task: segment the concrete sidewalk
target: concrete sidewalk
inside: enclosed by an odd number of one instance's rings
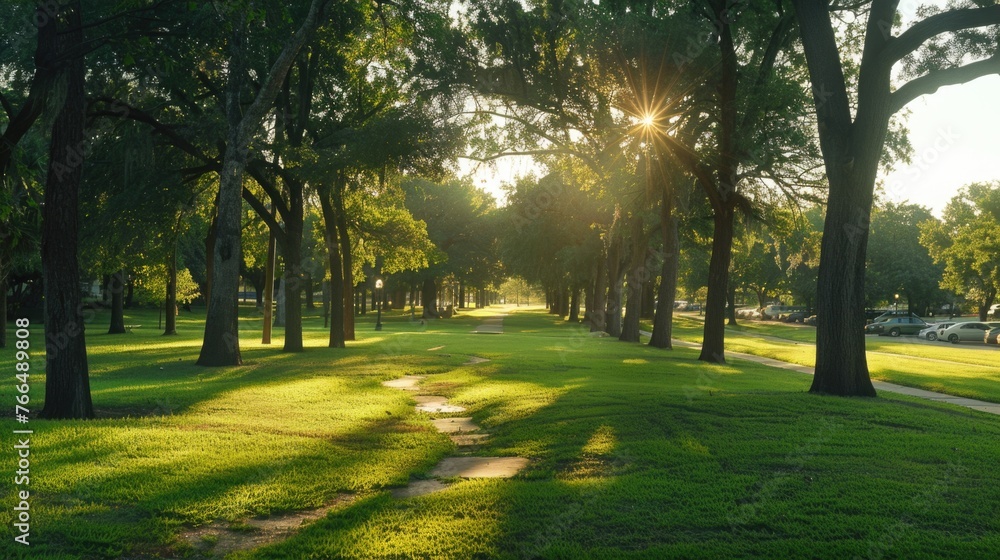
[[[883,391],[911,396],[938,402],[951,404],[1000,416],[1000,403],[995,403],[914,388],[878,381],[872,381],[876,391]],[[773,367],[810,375],[814,375],[814,368],[744,353],[728,351],[725,353],[729,357]],[[694,348],[701,348],[699,344],[673,339],[672,344],[679,347]],[[643,335],[648,337],[652,334],[647,331],[639,331]]]

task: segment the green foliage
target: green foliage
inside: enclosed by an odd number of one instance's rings
[[[162,264],[148,264],[140,267],[133,272],[135,285],[135,297],[139,301],[162,306],[165,300],[167,279],[167,266]],[[178,305],[188,304],[195,300],[200,294],[198,285],[187,268],[181,268],[177,270],[176,287],[176,298]]]
[[[940,287],[965,296],[968,301],[974,302],[979,306],[981,316],[992,305],[1000,288],[1000,183],[977,183],[965,187],[947,205],[941,221],[929,220],[921,224],[920,243],[926,247],[934,261],[945,268]]]
[[[908,303],[911,310],[923,315],[929,307],[946,299],[939,286],[942,280],[943,266],[935,262],[927,248],[920,243],[922,223],[936,220],[926,208],[910,204],[895,204],[889,203],[873,212],[870,228],[867,257],[866,292],[869,305],[876,306],[893,302],[895,294],[900,294]]]

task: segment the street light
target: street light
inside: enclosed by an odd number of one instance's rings
[[[377,304],[377,321],[375,327],[376,332],[382,330],[381,316],[382,300],[382,295],[383,283],[382,279],[377,279],[375,283],[376,294]]]
[[[898,293],[894,295],[895,300],[894,309],[896,311],[898,311],[899,295]]]

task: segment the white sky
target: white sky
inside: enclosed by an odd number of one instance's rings
[[[912,164],[900,166],[885,178],[885,199],[897,202],[907,201],[929,207],[937,215],[961,187],[972,182],[1000,180],[1000,108],[997,103],[1000,98],[1000,77],[993,75],[966,84],[939,89],[937,93],[919,98],[908,106],[912,113],[907,122],[914,151]]]

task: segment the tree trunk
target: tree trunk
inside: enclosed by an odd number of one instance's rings
[[[605,323],[605,330],[609,335],[617,337],[621,335],[622,321],[622,287],[623,279],[622,264],[620,260],[620,239],[614,239],[608,253],[608,284]]]
[[[212,280],[214,276],[214,257],[217,234],[217,225],[218,197],[216,197],[214,212],[213,217],[208,229],[205,241],[206,259],[206,276],[204,293],[204,297],[206,304],[211,300],[212,284]]]
[[[730,326],[736,326],[737,324],[735,308],[735,300],[736,288],[731,282],[727,294],[727,324]]]
[[[125,292],[124,270],[119,270],[111,275],[111,309],[110,324],[108,334],[123,334],[126,332],[123,313],[124,307],[124,290]]]
[[[579,301],[581,289],[575,286],[571,289],[571,292],[568,321],[574,323],[578,323],[580,319],[579,314],[579,310],[580,306]]]
[[[125,280],[125,295],[123,303],[123,309],[131,309],[134,304],[134,290],[135,286],[134,279],[123,272],[123,280]]]
[[[429,277],[424,280],[421,298],[423,306],[422,318],[438,318],[440,315],[436,302],[437,298],[437,287],[434,278]]]
[[[284,328],[286,315],[285,308],[286,302],[285,295],[286,297],[285,287],[287,283],[286,277],[284,274],[276,280],[277,285],[276,292],[276,302],[273,326]]]
[[[714,363],[725,363],[724,347],[725,327],[725,307],[729,282],[728,277],[731,255],[734,226],[734,208],[728,204],[723,204],[715,209],[713,218],[714,226],[712,250],[709,269],[708,288],[705,309],[705,321],[703,333],[703,344],[699,360]]]
[[[607,285],[608,272],[607,269],[607,257],[604,255],[600,255],[597,260],[597,266],[595,272],[593,293],[592,314],[590,320],[590,332],[603,332],[606,327]]]
[[[165,320],[165,327],[163,335],[177,335],[176,326],[177,304],[176,297],[177,293],[176,289],[177,283],[176,246],[176,239],[173,250],[167,261],[167,270],[165,302],[164,306]]]
[[[354,308],[346,308],[344,294],[344,269],[340,251],[338,236],[337,220],[329,189],[321,187],[320,196],[320,202],[324,226],[324,236],[327,249],[331,279],[330,284],[330,325],[328,346],[332,348],[346,348],[344,325],[345,321],[345,310],[350,309],[352,313]]]
[[[204,366],[220,366],[241,365],[242,359],[239,345],[238,322],[239,267],[241,262],[241,229],[243,174],[246,166],[248,146],[241,144],[241,128],[243,113],[240,101],[242,87],[245,81],[244,47],[246,15],[242,14],[234,24],[231,38],[226,97],[227,139],[217,199],[218,208],[215,220],[213,252],[207,255],[210,266],[210,287],[203,344],[197,364]]]
[[[54,121],[50,141],[50,154],[42,214],[41,256],[43,271],[45,303],[45,323],[46,377],[44,407],[40,416],[51,419],[92,418],[94,414],[91,398],[80,289],[78,256],[79,208],[79,192],[84,156],[86,105],[84,84],[85,69],[82,51],[83,40],[81,2],[74,0],[65,9],[67,28],[59,39],[59,52],[68,56],[65,68],[65,95],[63,105]]]
[[[299,352],[303,350],[302,318],[302,305],[303,275],[301,267],[301,257],[304,221],[303,214],[302,185],[296,182],[288,182],[289,200],[289,211],[285,218],[285,233],[282,254],[285,267],[283,286],[285,299],[284,316],[284,341],[283,352]]]
[[[276,240],[274,232],[269,230],[266,261],[265,264],[265,275],[263,293],[263,311],[262,344],[266,345],[271,344],[274,299],[274,278],[276,255]]]
[[[657,348],[672,349],[672,326],[673,302],[675,301],[678,270],[678,256],[679,250],[677,221],[673,214],[673,193],[668,190],[670,186],[665,185],[661,209],[661,230],[663,246],[663,260],[652,333],[649,345]]]
[[[298,52],[318,23],[318,16],[321,0],[312,0],[306,19],[284,46],[269,71],[251,105],[245,109],[240,102],[243,84],[246,78],[245,60],[246,14],[238,11],[231,35],[226,94],[227,140],[220,179],[219,192],[218,230],[215,251],[207,257],[214,260],[211,295],[208,305],[204,339],[198,364],[208,366],[238,365],[242,363],[238,334],[238,307],[239,273],[241,258],[241,229],[243,176],[246,168],[249,146],[259,129],[266,114],[270,109]]]
[[[640,317],[643,319],[653,319],[655,312],[656,291],[655,278],[654,276],[643,282],[642,306],[640,312]]]
[[[336,216],[341,257],[343,266],[343,288],[344,314],[344,332],[345,340],[350,341],[356,340],[354,310],[354,298],[353,261],[351,251],[351,246],[347,219],[344,211],[343,196],[346,184],[337,184],[332,194],[334,209]]]
[[[640,342],[640,318],[642,306],[642,298],[644,290],[644,264],[645,253],[644,249],[647,245],[643,230],[643,224],[641,218],[633,217],[632,245],[629,256],[629,268],[627,276],[627,295],[624,318],[619,340],[625,342]]]

